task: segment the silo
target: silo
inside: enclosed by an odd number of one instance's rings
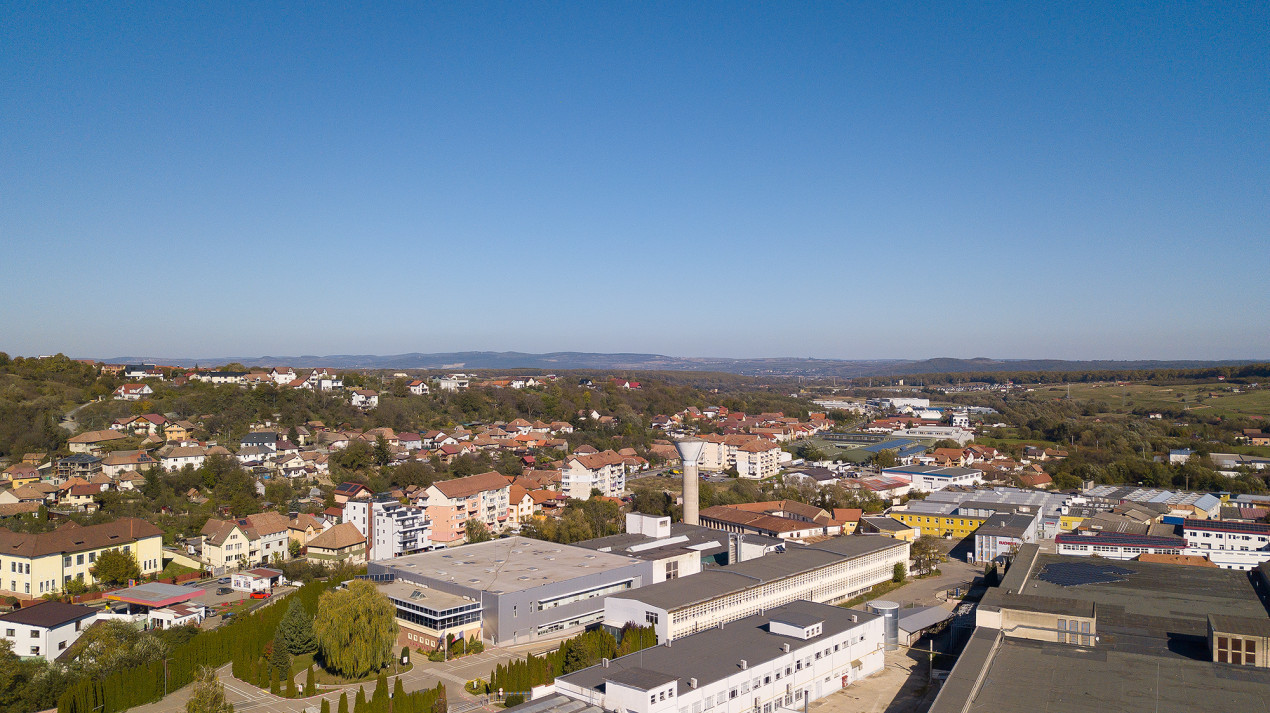
[[[898,649],[898,623],[900,607],[897,602],[878,600],[868,603],[867,608],[873,613],[883,617],[885,649],[889,651]]]

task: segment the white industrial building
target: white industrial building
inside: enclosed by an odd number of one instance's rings
[[[1185,519],[1182,527],[1186,545],[1184,554],[1204,556],[1220,567],[1226,569],[1251,570],[1270,559],[1270,525],[1262,523],[1234,522],[1194,519]]]
[[[774,713],[781,708],[799,709],[882,669],[884,662],[884,624],[879,615],[805,601],[796,601],[688,636],[555,679],[556,693],[608,710],[626,713]]]
[[[882,469],[882,475],[908,479],[914,489],[930,492],[942,490],[953,485],[969,487],[983,483],[983,471],[971,468],[928,466],[899,466]]]
[[[879,535],[855,535],[835,538],[812,545],[788,544],[785,550],[756,559],[704,571],[690,577],[670,580],[626,592],[613,593],[605,601],[603,622],[607,628],[618,630],[628,623],[653,626],[660,641],[669,641],[799,600],[833,603],[859,595],[877,584],[890,580],[896,562],[908,563],[911,543]]]

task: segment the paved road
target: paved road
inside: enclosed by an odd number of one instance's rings
[[[516,653],[502,649],[491,648],[482,653],[443,663],[428,662],[425,657],[416,655],[414,669],[399,676],[406,691],[434,688],[438,682],[445,683],[451,713],[467,713],[471,711],[486,711],[492,713],[500,708],[485,705],[465,691],[463,687],[466,681],[477,678],[488,679],[496,665],[518,657]],[[334,711],[339,697],[339,690],[305,699],[285,699],[233,678],[230,672],[230,665],[226,665],[217,671],[225,688],[226,698],[234,707],[236,713],[300,713],[308,709],[318,710],[322,698],[330,699]],[[161,701],[132,709],[134,713],[183,713],[190,690],[186,687],[171,694]],[[359,685],[351,685],[342,688],[348,692],[350,707]],[[374,682],[364,684],[368,697],[374,687]],[[296,679],[301,686],[304,681],[302,672]],[[394,677],[389,677],[390,689],[394,684]]]

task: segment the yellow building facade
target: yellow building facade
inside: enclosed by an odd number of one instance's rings
[[[162,545],[163,533],[156,525],[134,518],[125,518],[114,522],[90,526],[77,526],[70,522],[52,532],[35,534],[0,532],[0,592],[21,596],[37,597],[47,593],[60,592],[71,580],[79,580],[88,586],[96,582],[91,570],[102,553],[111,550],[124,550],[137,560],[143,576],[159,573],[163,568]]]
[[[892,511],[888,515],[920,531],[920,534],[938,537],[951,537],[955,539],[962,539],[971,535],[985,522],[986,518],[962,515],[946,515],[935,513],[923,513],[900,511]]]

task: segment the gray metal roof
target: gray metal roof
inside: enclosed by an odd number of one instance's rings
[[[906,609],[901,609],[898,624],[899,629],[912,633],[924,630],[952,618],[953,612],[942,607],[936,606],[918,607]]]
[[[603,713],[601,708],[558,694],[550,694],[550,695],[520,704],[506,709],[506,713]]]
[[[765,615],[755,615],[672,641],[674,646],[661,645],[612,660],[607,667],[597,665],[557,679],[585,689],[599,690],[606,680],[612,680],[624,670],[642,670],[678,680],[679,692],[687,690],[688,678],[695,678],[699,687],[722,680],[740,671],[742,658],[752,667],[785,656],[783,644],[788,643],[796,649],[842,633],[878,617],[874,614],[806,601],[796,601],[768,611]],[[804,640],[772,633],[768,629],[769,620],[790,614],[808,615],[824,622],[821,633]]]
[[[784,553],[776,553],[688,576],[649,585],[618,596],[618,598],[635,600],[669,611],[747,589],[763,583],[815,570],[840,561],[845,557],[856,557],[891,548],[906,546],[903,542],[884,536],[853,535],[837,537],[811,545],[801,546],[790,543]]]

